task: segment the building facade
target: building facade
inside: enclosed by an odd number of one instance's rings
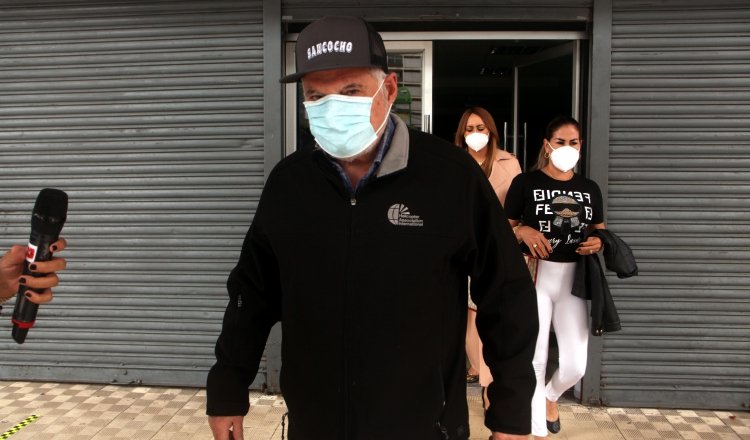
[[[203,386],[226,302],[225,279],[235,262],[269,169],[307,136],[296,86],[278,84],[278,77],[293,68],[294,40],[306,23],[325,15],[361,15],[373,23],[386,39],[390,65],[402,85],[394,111],[413,127],[450,138],[465,105],[487,106],[503,129],[505,145],[529,167],[539,147],[539,127],[552,115],[563,112],[577,117],[584,126],[586,160],[580,171],[598,182],[606,198],[608,225],[632,246],[641,272],[633,279],[608,278],[623,322],[623,331],[591,339],[588,370],[580,390],[583,401],[590,404],[745,409],[750,403],[750,160],[750,10],[745,0],[613,0],[449,1],[376,0],[371,2],[286,0],[102,1],[37,0],[25,2],[0,1],[0,180],[4,194],[2,247],[25,240],[34,198],[43,186],[63,189],[70,195],[69,219],[62,233],[69,239],[68,264],[54,302],[43,306],[25,345],[12,342],[7,309],[1,324],[0,378],[192,386]],[[280,334],[274,331],[255,386],[278,390]]]

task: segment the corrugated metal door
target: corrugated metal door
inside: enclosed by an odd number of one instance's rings
[[[203,386],[226,302],[225,283],[230,268],[234,265],[263,184],[262,10],[260,1],[199,1],[70,2],[66,1],[5,2],[0,7],[0,179],[3,247],[28,240],[30,212],[39,189],[46,186],[64,189],[70,196],[69,220],[63,231],[70,244],[64,255],[70,260],[53,303],[43,306],[24,346],[10,341],[9,311],[4,311],[0,332],[0,377]]]
[[[605,337],[602,370],[602,394],[605,404],[746,409],[750,403],[750,224],[750,9],[744,0],[709,2],[668,0],[664,1],[613,1],[610,181],[608,223],[634,247],[641,271],[637,278],[611,282],[625,330]]]
[[[524,21],[537,23],[547,21],[557,22],[564,21],[584,22],[591,20],[591,7],[594,0],[531,0],[527,1],[509,0],[483,0],[473,2],[469,5],[459,0],[436,0],[424,1],[402,0],[378,0],[366,2],[353,2],[349,0],[329,0],[324,2],[307,0],[282,0],[282,18],[286,21],[310,21],[328,15],[359,15],[371,21],[411,21],[418,20],[422,22],[459,21],[478,21],[491,22]]]

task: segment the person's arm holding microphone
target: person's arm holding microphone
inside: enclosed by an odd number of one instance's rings
[[[26,291],[27,298],[32,302],[39,304],[47,303],[52,300],[52,288],[58,284],[59,280],[55,273],[66,268],[66,262],[65,258],[54,257],[48,261],[39,261],[34,263],[30,270],[34,274],[44,274],[40,276],[22,276],[27,252],[27,246],[13,245],[0,259],[0,305],[17,294],[19,284],[25,285],[30,289]],[[68,244],[64,238],[60,238],[49,247],[54,252],[61,252]]]

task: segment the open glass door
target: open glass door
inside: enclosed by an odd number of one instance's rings
[[[580,55],[580,42],[574,41],[547,48],[531,57],[520,58],[514,68],[515,87],[514,98],[515,108],[513,126],[513,151],[517,156],[524,171],[530,169],[536,162],[544,137],[544,131],[548,122],[556,116],[562,114],[574,117],[580,121],[579,113]]]
[[[428,41],[390,41],[383,34],[388,55],[389,70],[396,73],[398,78],[399,94],[391,111],[402,119],[411,128],[431,132],[432,102],[432,43]],[[302,89],[299,83],[285,84],[285,153],[290,155],[298,146],[313,145],[302,101]],[[294,52],[295,42],[286,42],[285,47],[285,73],[294,71]]]
[[[432,111],[432,43],[427,41],[386,41],[385,44],[388,55],[389,70],[396,73],[398,78],[399,94],[391,111],[400,117],[412,128],[431,133],[432,129],[431,123]]]

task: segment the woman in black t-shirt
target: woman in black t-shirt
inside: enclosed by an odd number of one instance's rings
[[[504,208],[523,251],[526,255],[537,260],[536,283],[540,328],[533,364],[537,378],[537,386],[532,402],[532,434],[537,438],[547,437],[548,431],[556,433],[560,430],[559,415],[556,402],[563,393],[583,377],[586,365],[588,334],[588,317],[586,301],[571,294],[576,261],[579,255],[592,254],[601,250],[603,242],[597,237],[586,237],[588,231],[604,227],[601,191],[595,182],[577,174],[573,170],[580,156],[580,126],[576,120],[568,117],[557,117],[548,124],[542,149],[534,170],[517,176],[511,183]],[[545,387],[545,376],[548,352],[550,326],[554,327],[559,349],[559,367]]]

